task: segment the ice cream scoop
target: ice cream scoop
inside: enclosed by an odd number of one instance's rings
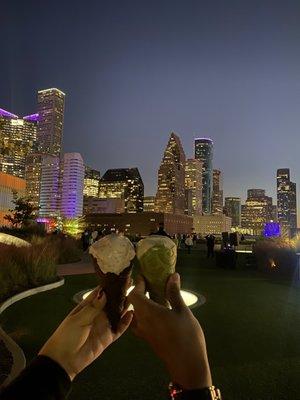
[[[150,298],[156,302],[165,305],[169,305],[165,297],[165,289],[167,280],[170,275],[175,272],[175,268],[177,259],[177,246],[169,237],[157,235],[150,235],[137,243],[137,258],[140,264],[141,272],[145,279],[147,284],[147,288],[149,292]]]
[[[130,284],[130,279],[132,268],[132,261],[135,256],[135,251],[133,246],[129,239],[124,236],[115,233],[105,236],[90,246],[89,251],[92,257],[96,273],[100,279],[100,284],[106,295],[107,300],[105,310],[113,331],[116,331],[122,314],[124,309],[124,305],[126,297],[126,291]]]

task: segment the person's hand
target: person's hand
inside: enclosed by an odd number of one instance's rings
[[[173,382],[179,384],[185,389],[196,389],[212,386],[210,369],[207,356],[205,338],[203,332],[199,323],[190,310],[185,304],[180,293],[180,275],[176,273],[171,275],[167,283],[166,290],[166,298],[170,303],[172,309],[169,309],[146,298],[145,293],[145,280],[139,276],[134,290],[129,294],[128,298],[134,307],[134,315],[132,323],[132,328],[134,333],[148,342],[159,357],[165,364]]]
[[[126,330],[130,324],[132,319],[132,312],[128,311],[123,314],[116,333],[111,332],[110,324],[104,311],[106,300],[105,293],[98,287],[66,317],[57,329],[40,350],[39,355],[44,355],[49,357],[60,364],[69,375],[71,380],[80,372],[97,358],[109,345],[120,337]]]

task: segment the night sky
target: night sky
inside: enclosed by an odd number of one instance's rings
[[[275,196],[276,168],[290,167],[293,181],[300,185],[300,1],[229,0],[215,1],[168,0],[74,1],[67,0],[38,1],[2,0],[0,19],[1,51],[0,62],[0,106],[19,115],[25,115],[36,111],[36,90],[56,86],[67,93],[64,136],[64,151],[79,151],[87,164],[100,170],[102,175],[107,168],[138,167],[144,181],[146,195],[155,194],[158,168],[170,131],[180,134],[187,157],[193,157],[193,138],[199,136],[212,137],[215,145],[214,167],[223,170],[225,195],[236,195],[244,197],[248,188],[266,188],[267,194]]]

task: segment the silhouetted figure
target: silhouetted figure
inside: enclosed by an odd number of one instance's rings
[[[206,238],[207,250],[207,257],[208,259],[211,255],[212,259],[214,256],[214,250],[215,240],[215,236],[211,234],[210,234],[205,237]]]
[[[88,230],[86,230],[82,233],[81,238],[83,251],[86,251],[88,249],[89,245],[90,236]]]
[[[163,223],[159,223],[159,227],[157,231],[157,232],[154,233],[154,235],[157,235],[166,236],[170,238],[171,238],[168,234],[164,229],[164,225]]]

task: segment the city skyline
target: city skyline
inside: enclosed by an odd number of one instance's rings
[[[259,185],[250,185],[250,186],[243,188],[239,189],[242,194],[239,196],[235,196],[235,195],[232,197],[240,197],[244,202],[247,198],[247,197],[246,193],[242,192],[245,188],[246,192],[250,187],[254,189],[259,187]],[[32,122],[38,122],[39,120],[39,116],[38,112],[30,115],[22,117],[23,119]],[[0,108],[1,112],[5,117],[12,118],[20,118],[18,115],[14,114],[10,111]],[[193,153],[194,153],[195,145],[195,141],[199,140],[199,138],[194,136],[193,141]],[[204,137],[200,139],[202,139],[205,141],[213,141],[210,137]],[[276,196],[277,192],[275,187],[275,193],[270,196],[271,197],[276,201]],[[226,191],[223,192],[225,192],[224,196],[230,197],[231,195],[230,193],[226,193]],[[220,171],[223,176],[223,172],[221,169],[213,168],[215,170]],[[84,163],[89,169],[89,161],[88,161]],[[151,196],[154,194],[152,193],[148,194],[145,194],[145,196]],[[45,89],[37,91],[50,90],[54,90],[52,89]],[[169,136],[172,132],[170,131],[166,138],[170,137]],[[212,165],[214,168],[215,164],[214,161],[212,161]],[[194,155],[189,159],[195,159],[194,154],[191,155]],[[261,188],[265,188],[266,186],[261,184]],[[178,137],[181,139],[181,135],[177,133]],[[275,181],[276,179],[277,174],[275,172]],[[55,90],[61,91],[60,90],[60,89],[55,88]],[[272,189],[270,190],[271,194],[274,190]],[[213,154],[212,160],[214,160],[214,156]],[[138,166],[138,168],[142,168],[142,166]],[[263,189],[267,192],[269,190],[265,189]],[[291,168],[287,167],[285,168],[291,170],[289,169]],[[283,169],[281,168],[276,168],[279,169]],[[125,169],[128,167],[124,167]],[[154,191],[156,190],[155,188]]]
[[[300,166],[298,162],[297,145],[300,123],[298,112],[300,103],[299,78],[300,57],[298,50],[300,4],[294,1],[266,3],[254,1],[246,5],[233,2],[205,4],[193,1],[186,5],[178,1],[158,3],[133,2],[132,7],[126,7],[120,2],[112,6],[91,2],[88,16],[84,17],[76,5],[72,10],[72,18],[66,1],[59,2],[59,13],[55,14],[56,30],[51,29],[56,1],[39,8],[29,0],[25,5],[13,0],[4,7],[6,17],[0,28],[3,37],[9,37],[11,41],[4,43],[3,62],[0,67],[1,75],[7,78],[1,82],[1,107],[18,115],[26,115],[34,111],[37,90],[58,86],[67,96],[64,136],[64,152],[80,151],[90,167],[100,170],[138,166],[144,181],[146,195],[156,194],[156,174],[170,131],[179,134],[187,156],[192,158],[194,137],[209,136],[215,143],[214,168],[220,169],[224,175],[224,196],[238,196],[245,200],[247,188],[262,186],[271,197],[276,198],[276,169],[289,168],[292,172],[292,179],[299,184]],[[78,44],[82,49],[82,56],[78,59]],[[120,155],[117,150],[121,145],[125,150]],[[47,54],[43,51],[46,40]],[[23,11],[28,16],[22,19]],[[18,23],[9,23],[17,18]]]

